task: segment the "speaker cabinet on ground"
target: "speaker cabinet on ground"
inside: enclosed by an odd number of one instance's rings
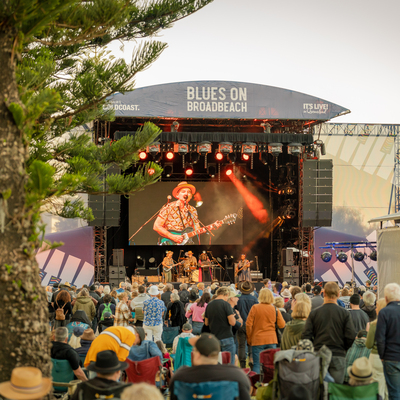
[[[289,248],[285,248],[283,249],[282,250],[282,257],[281,261],[282,265],[290,266],[293,265],[294,261],[293,256],[293,249]]]
[[[124,264],[124,249],[113,249],[113,265],[116,266],[123,266]]]
[[[126,267],[124,266],[109,266],[109,277],[110,281],[112,279],[118,280],[118,286],[120,282],[125,281],[126,273]]]
[[[305,160],[303,164],[303,227],[326,226],[331,226],[332,218],[333,178],[333,161],[328,159],[329,160]]]

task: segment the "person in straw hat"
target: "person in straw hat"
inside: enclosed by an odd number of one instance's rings
[[[349,376],[349,380],[348,382],[350,386],[362,386],[370,384],[373,380],[373,373],[371,364],[367,357],[360,357],[353,362],[352,366],[349,366],[347,370]]]
[[[50,378],[44,378],[40,370],[34,367],[18,367],[13,369],[10,381],[0,383],[0,395],[4,398],[16,400],[37,400],[41,399],[49,393],[52,386],[52,382]]]

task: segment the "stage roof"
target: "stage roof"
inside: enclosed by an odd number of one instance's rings
[[[348,109],[320,98],[289,90],[270,86],[242,82],[222,81],[188,81],[151,86],[142,88],[123,94],[116,94],[108,99],[117,117],[188,119],[223,119],[282,120],[325,121],[350,112]]]

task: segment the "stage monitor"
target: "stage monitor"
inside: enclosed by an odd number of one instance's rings
[[[133,195],[129,201],[129,245],[136,245],[239,245],[243,245],[243,219],[242,198],[233,184],[229,182],[190,182],[186,184],[181,182],[158,182]]]

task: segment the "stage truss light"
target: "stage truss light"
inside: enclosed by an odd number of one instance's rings
[[[156,259],[154,257],[150,257],[152,258],[149,258],[148,263],[149,265],[149,269],[152,269],[157,268],[156,263]]]
[[[154,156],[156,154],[160,152],[161,150],[161,146],[159,142],[155,142],[151,144],[147,147],[147,152]]]
[[[173,165],[171,164],[165,164],[163,171],[166,177],[170,177],[172,175],[173,171]]]
[[[161,153],[157,153],[153,155],[153,161],[157,163],[159,163],[161,160]]]
[[[214,178],[217,172],[217,169],[215,165],[213,164],[208,164],[207,169],[207,171],[210,177],[213,178]]]
[[[180,154],[181,155],[186,155],[189,151],[189,144],[184,142],[180,142],[182,143],[178,143],[174,144],[174,151]]]
[[[257,145],[254,143],[250,142],[246,142],[242,144],[242,147],[241,152],[245,154],[251,154],[255,153],[257,149]]]
[[[364,260],[365,254],[361,252],[355,252],[353,256],[354,260],[360,262]]]
[[[225,171],[226,176],[229,176],[233,174],[233,168],[231,167],[227,167]]]
[[[139,255],[138,254],[136,261],[136,267],[141,269],[145,268],[146,260]]]
[[[186,164],[185,171],[185,175],[190,176],[192,176],[194,172],[193,168],[190,164]]]
[[[169,160],[172,160],[174,157],[174,152],[170,151],[169,150],[166,154],[166,158]]]
[[[221,142],[219,145],[218,151],[225,154],[234,152],[233,151],[233,144],[229,142]]]
[[[200,154],[204,155],[212,152],[212,146],[211,142],[206,141],[199,143],[197,149]]]
[[[221,152],[217,152],[215,155],[216,160],[221,161],[223,160],[224,156]]]
[[[282,147],[283,147],[282,143],[272,143],[268,144],[268,152],[274,156],[274,157],[278,157],[282,152]]]
[[[234,152],[231,153],[230,154],[229,152],[228,157],[232,164],[233,162],[233,165],[236,161],[236,153]]]
[[[269,164],[268,163],[268,153],[266,152],[261,152],[259,156],[260,157],[260,161],[265,165]]]
[[[140,151],[139,154],[139,159],[143,161],[147,159],[147,155],[146,151]]]
[[[332,254],[330,252],[326,251],[321,254],[321,258],[324,262],[328,262],[331,261],[332,258]]]
[[[191,152],[190,159],[190,160],[193,164],[197,163],[200,157],[200,154],[196,152]]]
[[[342,251],[340,251],[340,252],[336,254],[336,257],[339,262],[344,263],[347,261],[348,257],[346,253]]]
[[[371,252],[370,256],[369,256],[372,261],[377,261],[377,251],[372,251],[374,252]]]
[[[250,159],[250,155],[246,153],[242,153],[242,160],[245,161],[249,161]]]
[[[302,144],[298,143],[292,143],[288,144],[288,154],[296,155],[300,155],[302,154],[302,150],[303,148]]]

